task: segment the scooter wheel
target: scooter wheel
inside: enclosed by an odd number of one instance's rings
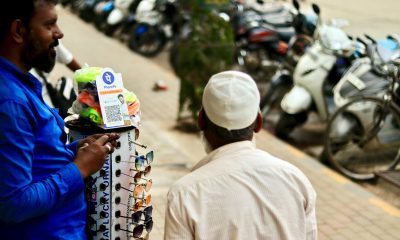
[[[144,56],[150,57],[155,56],[161,52],[165,45],[167,40],[165,35],[163,31],[161,31],[158,27],[143,23],[140,23],[135,26],[133,30],[130,34],[129,42],[128,43],[129,48],[138,53]]]
[[[275,135],[279,138],[284,140],[288,139],[290,134],[294,129],[296,126],[300,125],[306,121],[307,119],[307,112],[305,112],[294,114],[290,114],[283,112],[280,116],[275,129]]]

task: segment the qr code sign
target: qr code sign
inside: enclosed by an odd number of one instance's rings
[[[112,122],[119,122],[123,120],[122,117],[122,115],[120,105],[113,105],[111,106],[105,106],[105,109],[107,122],[111,123]]]

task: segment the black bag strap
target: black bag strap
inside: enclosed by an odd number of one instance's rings
[[[36,68],[34,68],[36,72],[43,80],[46,85],[47,90],[50,90],[47,88],[49,88],[48,86],[49,82],[48,82],[46,77],[43,72],[43,71],[40,70]]]

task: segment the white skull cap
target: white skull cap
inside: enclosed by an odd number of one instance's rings
[[[203,108],[209,120],[210,120],[215,124],[229,130],[236,130],[245,128],[251,125],[255,121],[259,111],[260,97],[259,91],[255,82],[249,75],[238,71],[226,71],[213,75],[208,82],[204,89],[202,100]]]

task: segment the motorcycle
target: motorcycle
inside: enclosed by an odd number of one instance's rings
[[[137,15],[137,23],[129,33],[128,47],[132,50],[144,56],[151,57],[155,56],[161,52],[168,40],[172,39],[173,35],[178,33],[181,23],[181,18],[177,4],[177,2],[173,0],[169,0],[162,3],[154,1],[152,6],[148,5],[146,11],[140,11]]]
[[[366,37],[372,40],[371,43],[367,43],[363,40],[358,38],[356,39],[366,47],[366,56],[355,60],[333,89],[333,99],[336,109],[339,109],[353,99],[371,96],[382,96],[388,87],[389,85],[388,75],[382,67],[393,59],[394,59],[400,56],[400,41],[390,37],[382,40],[376,41],[369,37]],[[357,120],[353,114],[347,114],[342,116],[339,121],[334,121],[335,124],[330,124],[330,131],[325,132],[327,136],[334,135],[341,139],[347,134],[353,132],[357,125],[362,122]],[[329,164],[329,157],[325,146],[319,157],[322,162]],[[331,116],[329,122],[333,121]]]
[[[300,58],[314,41],[313,37],[315,32],[317,19],[315,16],[310,14],[306,15],[301,12],[299,3],[297,0],[293,0],[292,4],[296,10],[296,13],[293,19],[293,24],[296,34],[290,39],[287,52],[281,64],[269,83],[266,93],[261,97],[260,108],[263,116],[266,121],[271,109],[276,107],[280,102],[285,94],[285,93],[289,91],[293,83],[292,76],[295,66]]]
[[[236,47],[236,60],[239,66],[258,80],[264,80],[268,78],[270,74],[275,72],[286,54],[288,47],[288,43],[290,39],[295,33],[293,26],[293,13],[287,8],[282,8],[284,7],[261,13],[252,9],[246,9],[241,12],[236,13],[232,23],[235,35]]]
[[[358,38],[357,40],[365,46],[367,54],[366,56],[355,60],[333,89],[333,99],[336,107],[341,107],[342,106],[352,99],[364,96],[378,95],[383,94],[383,91],[387,88],[389,83],[387,74],[384,68],[386,65],[395,59],[400,58],[400,40],[389,36],[388,38],[376,41],[376,40],[367,35],[365,36],[372,42],[368,44],[363,40]]]
[[[78,16],[83,20],[87,22],[92,22],[94,18],[95,14],[94,11],[95,6],[97,5],[100,0],[84,0],[80,6],[79,7],[78,12]]]
[[[400,90],[398,83],[399,78],[398,71],[400,64],[400,39],[391,38],[375,41],[368,37],[373,43],[366,45],[368,57],[356,60],[334,88],[334,102],[339,107],[331,117],[327,126],[326,131],[323,150],[320,159],[329,163],[346,176],[358,180],[372,179],[376,172],[385,171],[392,168],[398,163],[400,136],[400,100],[399,96]]]
[[[314,12],[318,15],[317,32],[317,39],[304,55],[300,58],[295,68],[293,75],[294,84],[290,91],[286,93],[281,102],[281,106],[282,112],[276,125],[275,132],[276,136],[283,139],[287,139],[294,128],[306,122],[308,114],[311,110],[316,110],[319,117],[323,120],[327,119],[334,106],[332,96],[332,88],[339,80],[353,59],[358,57],[364,50],[361,45],[356,42],[351,40],[339,27],[323,24],[320,15],[320,10],[318,6],[314,4],[312,6]]]
[[[101,30],[105,28],[105,25],[108,17],[114,8],[114,0],[111,0],[107,1],[102,1],[98,2],[94,8],[94,13],[93,22],[96,28],[101,31]]]
[[[122,28],[121,32],[123,32],[136,23],[135,19],[135,15],[139,7],[143,2],[148,2],[144,0],[114,0],[114,7],[107,17],[107,19],[102,29],[102,30],[107,36],[111,36],[115,33],[118,28]]]

